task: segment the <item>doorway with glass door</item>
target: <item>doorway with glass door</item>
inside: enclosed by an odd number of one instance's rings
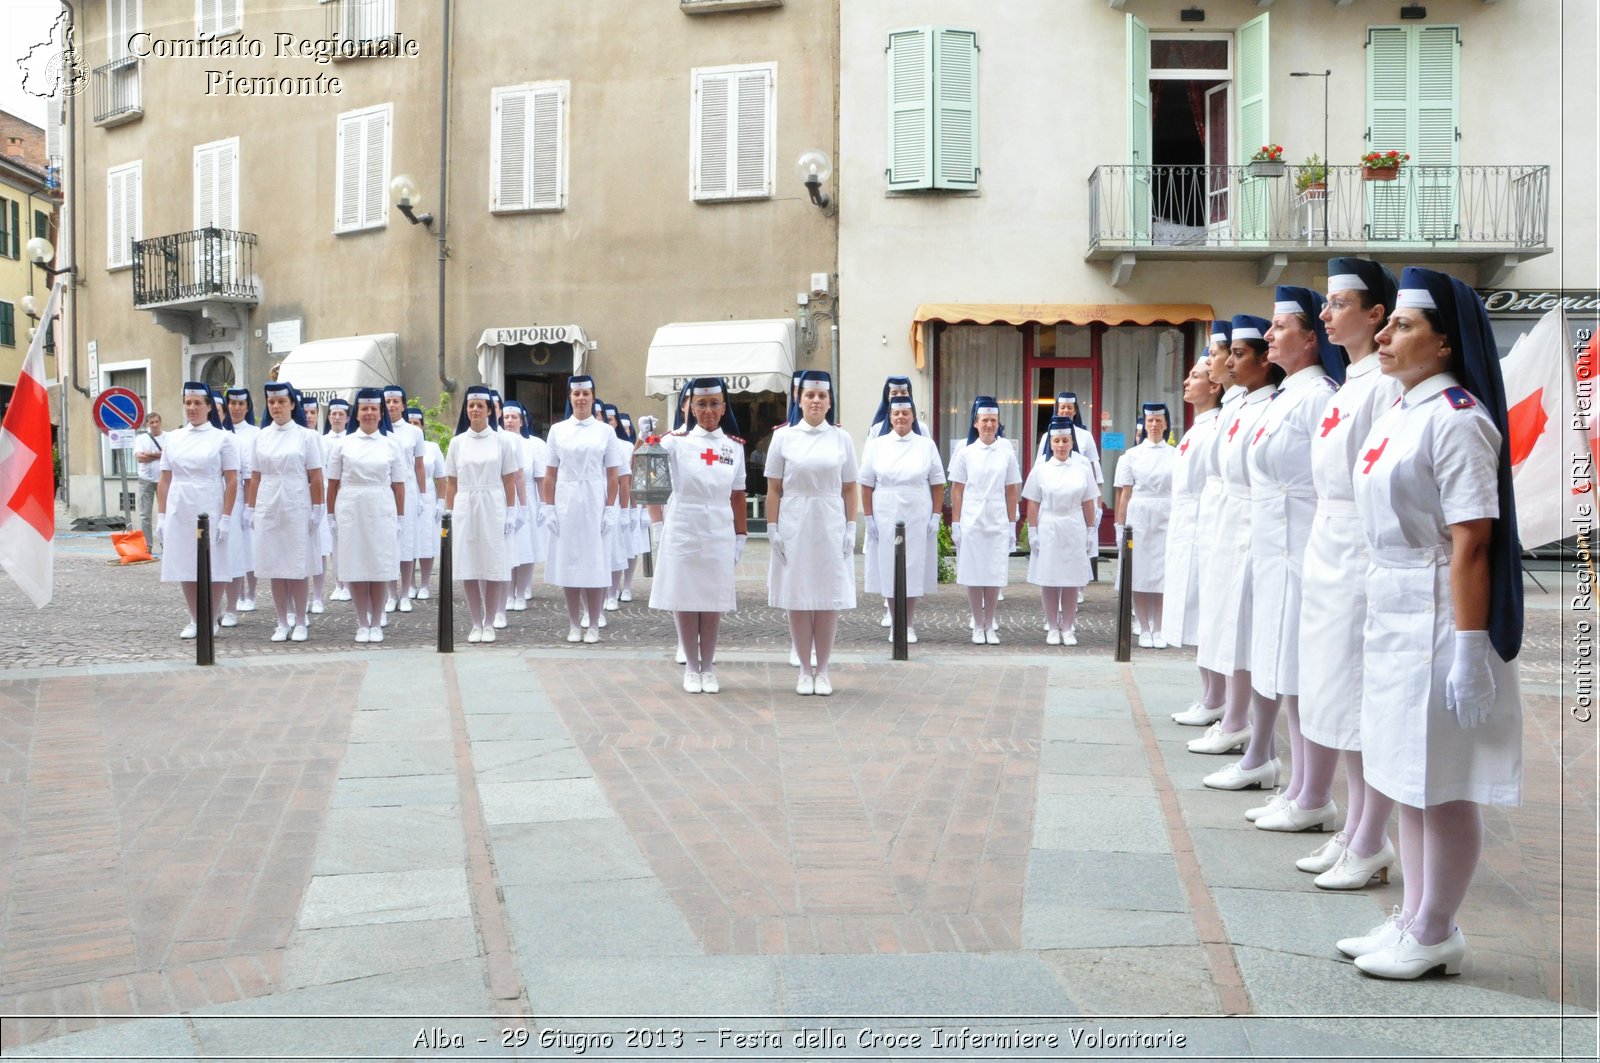
[[[1149,34],[1150,157],[1152,161],[1152,236],[1154,243],[1181,246],[1221,242],[1227,238],[1232,211],[1231,130],[1232,84],[1230,35]]]

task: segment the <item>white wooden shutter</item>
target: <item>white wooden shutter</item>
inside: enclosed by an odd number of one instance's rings
[[[128,45],[129,37],[139,29],[138,8],[139,0],[106,0],[106,21],[108,37],[108,58],[113,61],[125,58],[129,55]]]
[[[525,88],[496,88],[492,93],[492,129],[490,172],[490,211],[519,211],[527,208],[527,139],[526,135],[528,96]]]
[[[738,75],[734,79],[736,97],[734,194],[740,197],[766,197],[771,195],[771,150],[772,132],[770,125],[772,95],[770,72],[763,70]]]
[[[242,0],[196,0],[196,19],[197,35],[203,38],[236,32],[242,28]]]
[[[1456,240],[1456,218],[1458,147],[1458,69],[1459,40],[1456,26],[1415,26],[1415,132],[1408,148],[1417,186],[1417,207],[1419,234],[1424,240]]]
[[[535,209],[560,209],[564,207],[566,187],[565,116],[565,85],[537,87],[530,92],[530,129],[527,139],[530,155],[528,204]]]
[[[337,126],[335,232],[348,232],[387,226],[387,187],[389,178],[391,106],[382,106],[339,115]]]
[[[564,210],[567,191],[566,107],[569,82],[560,82],[497,88],[492,93],[490,180],[490,211]]]
[[[694,71],[691,192],[695,200],[766,198],[772,195],[775,130],[775,67],[770,64],[757,67]]]
[[[892,190],[931,188],[933,183],[933,48],[931,27],[917,27],[892,32],[889,36],[888,119],[888,151],[887,188]]]
[[[693,149],[695,158],[693,192],[694,199],[724,199],[729,195],[728,164],[730,127],[729,102],[729,78],[725,75],[705,75],[697,79],[696,94],[697,138]]]
[[[389,177],[390,109],[385,107],[367,115],[364,121],[363,197],[361,223],[364,227],[381,227],[386,225],[388,216],[387,189]]]
[[[934,82],[934,188],[969,190],[978,188],[978,48],[975,31],[940,28],[935,31]]]
[[[237,170],[239,143],[236,137],[228,140],[209,143],[195,147],[195,229],[214,227],[229,229],[238,229],[237,204]]]
[[[1128,212],[1127,229],[1134,241],[1143,242],[1149,239],[1151,228],[1151,192],[1152,158],[1151,93],[1149,70],[1149,31],[1147,25],[1130,13],[1126,17],[1126,63],[1128,72],[1129,128]]]
[[[142,223],[141,182],[141,164],[136,162],[107,171],[107,269],[123,268],[133,264],[132,243],[141,238]]]

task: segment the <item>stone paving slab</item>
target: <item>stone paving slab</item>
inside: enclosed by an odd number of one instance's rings
[[[1120,943],[1115,946],[1041,950],[1040,957],[1084,1015],[1189,1015],[1221,1013],[1203,950],[1197,944],[1146,946]],[[1234,1047],[1243,1047],[1242,1034]],[[1024,944],[1030,944],[1025,927]]]
[[[893,1016],[909,1012],[924,1016],[983,1016],[992,1021],[1009,1015],[1073,1016],[1079,1012],[1044,963],[1035,954],[950,954],[915,956],[783,956],[778,961],[786,1013],[791,1024],[816,1024],[832,1016]]]
[[[579,883],[650,877],[654,875],[637,844],[618,818],[506,824],[491,827],[489,833],[498,882],[503,886]]]
[[[299,930],[286,955],[282,985],[287,988],[295,989],[417,969],[458,960],[474,959],[480,954],[475,926],[471,918],[393,922]]]
[[[453,774],[420,775],[341,778],[335,785],[331,808],[384,808],[414,805],[443,805],[455,802],[458,793],[457,780]]]
[[[480,789],[483,797],[485,821],[492,826],[520,823],[558,822],[577,819],[606,819],[615,815],[598,783],[592,778],[563,778],[563,779],[481,784]]]
[[[410,804],[392,807],[331,808],[326,818],[314,872],[320,876],[336,876],[362,872],[399,871],[458,868],[465,861],[458,810],[454,803],[455,793],[446,795],[452,804]]]
[[[502,887],[519,948],[545,959],[682,955],[703,956],[698,940],[658,878],[652,877]]]
[[[471,914],[464,873],[458,868],[345,874],[314,877],[307,889],[298,924],[301,929],[353,926],[376,923],[415,922],[443,919],[469,918]]]

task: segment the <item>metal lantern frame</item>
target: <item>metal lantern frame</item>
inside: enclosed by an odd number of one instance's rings
[[[654,437],[650,437],[634,451],[631,463],[632,486],[631,497],[634,502],[646,505],[664,505],[673,493],[668,452]]]

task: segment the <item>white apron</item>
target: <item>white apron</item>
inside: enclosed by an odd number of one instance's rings
[[[874,516],[878,537],[875,545],[869,541],[864,552],[865,591],[889,597],[894,593],[895,523],[904,521],[906,528],[906,597],[920,597],[937,587],[937,536],[930,528],[932,513],[931,487],[946,482],[937,447],[928,436],[910,432],[901,437],[892,430],[886,435],[870,437],[860,475],[860,484],[873,489]]]
[[[1037,586],[1077,588],[1085,586],[1092,575],[1088,554],[1090,530],[1083,515],[1082,502],[1095,502],[1100,496],[1092,467],[1081,454],[1073,453],[1065,464],[1052,458],[1035,463],[1022,490],[1022,498],[1039,503],[1035,538],[1031,539],[1027,580]]]
[[[611,442],[617,440],[613,429],[594,416],[580,422],[572,417],[552,425],[548,437],[549,466],[556,470],[556,485],[553,503],[558,522],[557,534],[550,536],[544,577],[548,584],[576,588],[603,588],[611,585],[609,536],[603,534],[602,512],[606,503],[608,458],[614,453]]]
[[[1370,556],[1353,497],[1352,473],[1357,449],[1374,423],[1400,396],[1400,385],[1380,371],[1377,356],[1370,355],[1349,367],[1346,383],[1326,403],[1311,440],[1311,467],[1319,498],[1302,570],[1302,603],[1300,622],[1299,710],[1302,735],[1327,749],[1360,750],[1361,704],[1365,666],[1363,631],[1367,605],[1365,585]],[[1317,603],[1337,602],[1337,608],[1320,608]]]
[[[664,513],[660,552],[648,605],[654,609],[688,612],[728,612],[736,606],[734,567],[735,529],[731,500],[733,493],[744,490],[746,471],[742,441],[727,435],[719,429],[709,433],[697,426],[662,437],[661,444],[668,453],[672,489],[671,504]],[[783,517],[787,524],[787,496],[783,501]]]
[[[518,464],[518,474],[527,496],[528,518],[521,528],[515,529],[508,542],[511,566],[515,567],[535,563],[534,544],[535,521],[534,516],[534,498],[537,489],[531,474],[531,464],[532,452],[529,440],[513,432],[504,430],[503,434],[510,444]]]
[[[629,514],[621,505],[622,494],[619,483],[618,500],[609,507],[615,516],[614,533],[607,537],[608,558],[611,573],[623,572],[631,555],[630,551],[632,532],[628,522]],[[630,473],[632,449],[628,443],[615,435],[615,428],[610,428],[612,433],[607,461],[608,466],[619,469],[619,479]]]
[[[260,477],[255,506],[255,559],[257,576],[264,579],[305,579],[321,571],[320,532],[314,536],[309,526],[311,510],[309,472],[322,469],[322,443],[315,434],[291,421],[282,426],[271,423],[255,435],[253,469]]]
[[[481,433],[470,429],[453,437],[446,455],[446,476],[454,478],[457,486],[452,506],[452,570],[455,580],[507,581],[511,574],[511,546],[505,534],[507,511],[504,475],[520,472],[508,436],[494,429],[486,427]]]
[[[957,548],[956,580],[959,585],[971,587],[1004,587],[1008,582],[1008,562],[1012,524],[1008,517],[1005,488],[1022,482],[1015,449],[1007,438],[997,436],[993,444],[987,446],[978,438],[960,448],[951,462],[948,482],[964,484],[961,519],[962,539]]]
[[[260,430],[251,425],[236,425],[233,432],[239,456],[239,487],[233,507],[228,555],[231,578],[237,579],[255,571],[254,529],[243,527],[242,513],[245,507],[245,485],[253,472],[252,457],[255,437]],[[213,553],[213,572],[222,572],[216,563],[216,555]]]
[[[548,449],[544,441],[535,435],[524,440],[528,451],[528,463],[526,472],[529,503],[529,513],[528,530],[534,563],[542,563],[546,560],[548,547],[548,536],[545,528],[540,525],[537,518],[540,511],[543,507],[541,483],[545,475]]]
[[[803,421],[774,433],[765,469],[769,478],[782,481],[778,524],[784,548],[783,560],[774,553],[769,574],[769,606],[790,610],[836,611],[856,607],[854,558],[843,553],[845,518],[842,493],[845,484],[855,484],[858,474],[854,444],[844,430],[824,422],[813,429]]]
[[[392,582],[398,572],[396,503],[391,485],[404,482],[406,475],[414,476],[414,469],[402,466],[400,451],[387,436],[375,431],[369,435],[359,430],[345,436],[334,452],[327,476],[340,482],[334,514],[338,527],[336,563],[340,581],[348,582]]]
[[[322,559],[330,557],[334,551],[334,538],[336,534],[334,523],[324,519],[319,528],[319,548]],[[322,462],[325,474],[331,462],[332,452],[344,438],[343,433],[335,434],[330,431],[319,435],[322,452]]]
[[[1397,405],[1377,421],[1360,448],[1355,469],[1355,497],[1372,560],[1366,578],[1367,610],[1363,632],[1366,663],[1360,719],[1365,781],[1392,799],[1415,808],[1459,800],[1506,805],[1520,804],[1522,716],[1517,665],[1487,651],[1497,694],[1487,723],[1465,730],[1445,705],[1444,686],[1454,658],[1455,634],[1447,523],[1499,515],[1495,474],[1500,436],[1480,407],[1452,408],[1442,391],[1456,382],[1446,374],[1414,386],[1405,404]],[[1447,478],[1435,473],[1441,465],[1452,470]]]
[[[231,527],[228,542],[216,542],[217,519],[221,516],[224,493],[223,472],[238,469],[239,463],[236,437],[205,422],[198,426],[187,425],[164,435],[165,445],[160,463],[162,473],[171,472],[163,526],[161,582],[191,582],[197,579],[197,529],[199,513],[207,513],[211,519],[210,557],[213,583],[221,583],[232,578],[228,556],[237,522]]]
[[[1171,486],[1176,450],[1160,440],[1141,443],[1119,461],[1115,479],[1115,487],[1133,487],[1125,514],[1127,525],[1133,529],[1134,551],[1132,569],[1133,591],[1140,593],[1163,593],[1165,589],[1165,562],[1167,537],[1172,505]]]
[[[417,524],[419,515],[420,495],[416,479],[416,459],[421,456],[423,439],[421,430],[406,422],[392,425],[390,438],[397,450],[405,473],[404,485],[405,489],[404,507],[405,512],[398,517],[396,527],[397,562],[413,561],[416,557]],[[398,562],[396,572],[394,579],[398,579]]]
[[[1250,590],[1251,515],[1250,484],[1244,450],[1274,392],[1270,387],[1260,387],[1225,412],[1218,425],[1217,462],[1222,486],[1206,571],[1211,578],[1202,578],[1202,595],[1200,603],[1200,632],[1197,659],[1200,666],[1225,675],[1250,668],[1251,609]]]
[[[1247,446],[1251,497],[1251,668],[1253,689],[1265,697],[1297,694],[1301,597],[1300,567],[1316,510],[1316,495],[1310,472],[1310,438],[1312,427],[1335,384],[1320,364],[1293,373],[1269,404]],[[1313,603],[1316,608],[1332,608],[1334,603]]]
[[[1195,645],[1198,637],[1198,626],[1200,555],[1204,552],[1209,560],[1210,552],[1195,549],[1201,523],[1202,496],[1208,481],[1202,453],[1214,438],[1220,411],[1214,408],[1198,415],[1178,446],[1172,477],[1172,503],[1167,531],[1162,618],[1162,636],[1169,645]]]
[[[430,439],[424,439],[424,490],[421,494],[417,516],[417,525],[419,532],[416,542],[417,560],[437,558],[441,528],[436,481],[444,477],[445,462],[441,448]]]

